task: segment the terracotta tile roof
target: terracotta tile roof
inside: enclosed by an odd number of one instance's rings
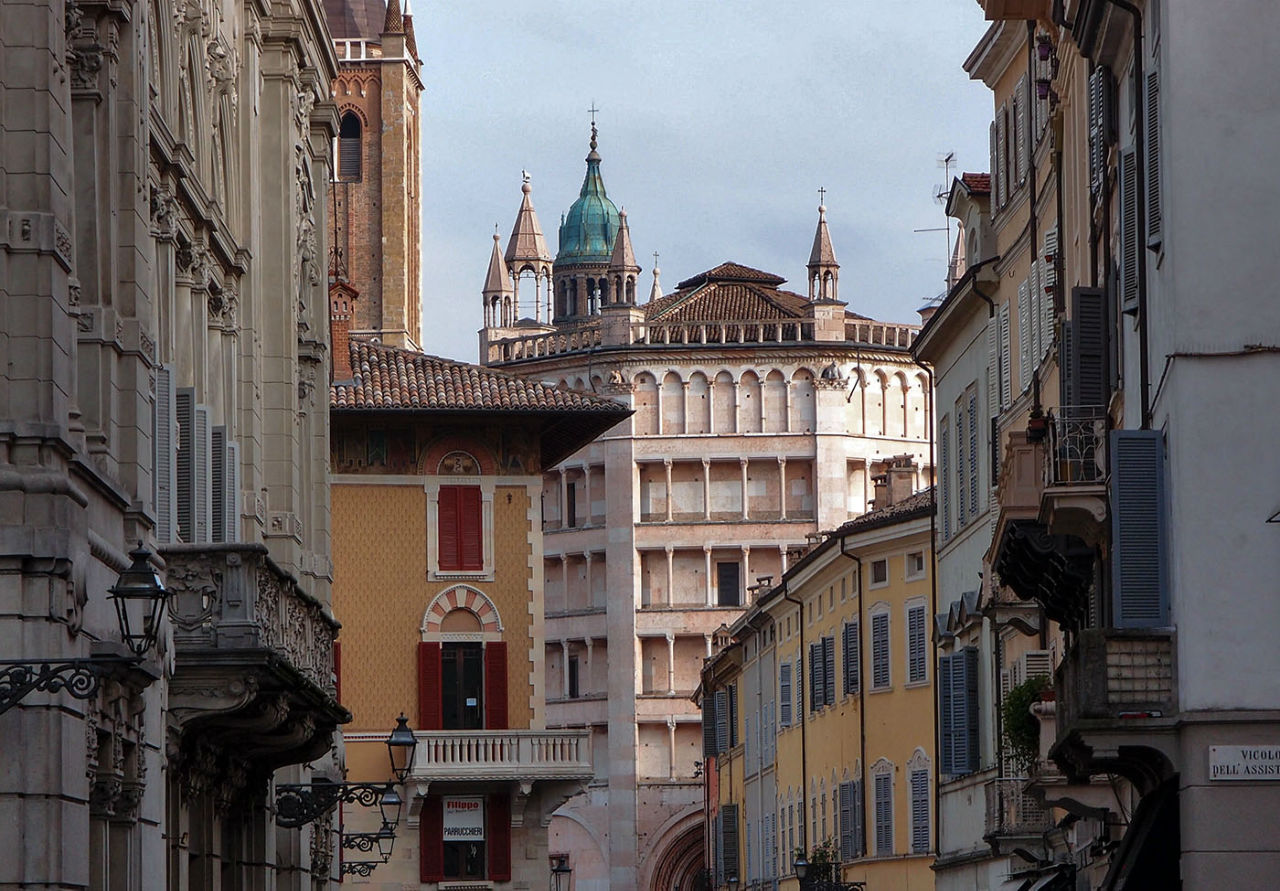
[[[711,282],[689,289],[683,289],[644,305],[646,318],[653,321],[673,322],[688,321],[730,321],[799,318],[805,315],[806,299],[792,293],[742,282]]]
[[[991,190],[990,174],[980,173],[963,173],[960,180],[971,193],[989,195]]]
[[[479,366],[362,340],[352,340],[349,345],[354,381],[336,382],[330,387],[330,407],[340,409],[417,409],[441,411],[484,410],[543,412],[558,411],[616,414],[619,419],[630,412],[624,405],[594,395],[565,390]]]
[[[325,17],[332,37],[339,40],[360,38],[378,40],[385,21],[386,7],[384,0],[324,0]]]
[[[847,522],[837,529],[834,535],[841,535],[885,526],[922,516],[928,516],[933,510],[933,488],[929,487],[893,504],[869,512]]]
[[[727,261],[707,271],[698,274],[677,284],[677,290],[693,287],[709,281],[733,281],[752,282],[774,287],[783,284],[787,279],[764,271],[736,263],[732,261]]]

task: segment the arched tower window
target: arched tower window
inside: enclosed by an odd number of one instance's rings
[[[362,126],[358,117],[353,111],[347,111],[341,118],[339,134],[338,158],[339,178],[343,181],[359,181],[362,177],[362,167],[361,146]]]

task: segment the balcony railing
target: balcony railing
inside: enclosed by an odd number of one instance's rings
[[[1150,630],[1084,629],[1079,632],[1076,643],[1063,660],[1057,674],[1057,736],[1060,741],[1073,732],[1085,729],[1085,721],[1104,728],[1146,718],[1168,718],[1177,710],[1173,668],[1172,636],[1168,631]]]
[[[1106,480],[1106,450],[1108,418],[1105,408],[1101,406],[1062,406],[1057,412],[1049,429],[1050,437],[1046,454],[1045,486],[1100,485]]]
[[[168,608],[173,625],[176,649],[180,662],[185,654],[195,656],[213,650],[236,651],[269,650],[316,687],[332,696],[334,688],[333,667],[333,642],[339,626],[320,603],[301,590],[294,578],[279,568],[269,557],[266,547],[256,544],[165,545],[161,553],[167,564],[167,586],[172,593]]]
[[[1025,835],[1039,835],[1051,826],[1051,815],[1035,798],[1023,791],[1027,783],[1026,778],[998,778],[985,783],[986,803],[985,837]]]
[[[411,777],[418,780],[588,779],[593,775],[590,730],[540,731],[512,730],[485,730],[451,731],[419,731],[415,733],[418,742]]]

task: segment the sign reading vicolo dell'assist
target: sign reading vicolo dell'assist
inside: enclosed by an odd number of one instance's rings
[[[1214,781],[1280,781],[1280,746],[1270,745],[1249,746],[1221,745],[1209,747],[1209,780]]]
[[[447,841],[484,841],[484,799],[477,797],[443,797],[443,839]]]

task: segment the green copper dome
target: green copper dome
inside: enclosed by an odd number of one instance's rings
[[[601,158],[596,149],[596,132],[593,124],[590,152],[587,157],[587,170],[579,197],[572,205],[563,219],[559,229],[559,248],[555,260],[556,266],[609,264],[614,242],[620,227],[619,211],[607,195],[600,171]]]

